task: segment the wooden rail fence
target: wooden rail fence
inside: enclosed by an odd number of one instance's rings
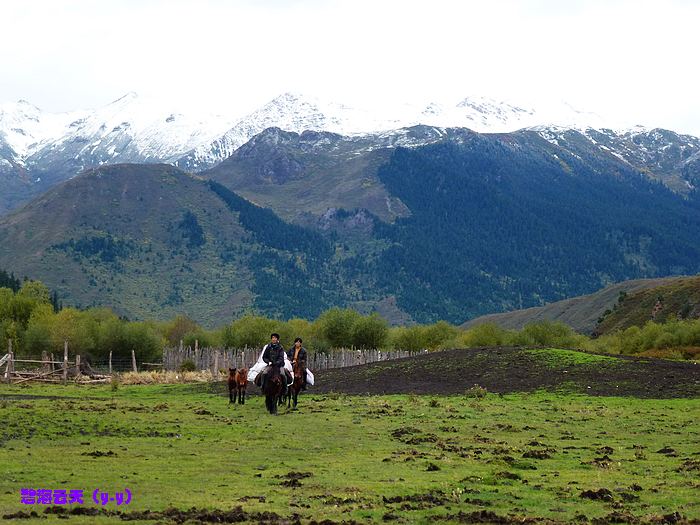
[[[245,348],[241,349],[221,348],[199,348],[196,343],[194,347],[165,348],[163,352],[163,369],[168,370],[178,370],[185,361],[192,361],[196,370],[208,370],[213,373],[217,370],[242,367],[249,368],[256,363],[262,350],[261,348]],[[347,349],[338,349],[328,353],[315,352],[309,354],[307,366],[313,371],[351,366],[412,356],[414,352],[399,350],[392,351]]]
[[[28,381],[35,381],[66,384],[69,378],[90,382],[106,382],[112,374],[112,352],[109,353],[109,361],[103,365],[109,375],[99,375],[85,362],[81,363],[81,355],[76,355],[69,362],[68,343],[64,344],[63,360],[55,359],[54,354],[42,353],[41,359],[19,359],[15,357],[10,340],[7,354],[0,356],[0,371],[4,364],[5,370],[0,377],[6,383],[22,383]],[[217,371],[244,367],[249,368],[256,363],[262,350],[261,348],[245,348],[241,349],[223,348],[200,348],[197,343],[192,347],[185,347],[181,344],[178,348],[164,348],[162,363],[141,362],[139,366],[143,369],[179,370],[185,361],[192,361],[196,370],[209,370],[213,379],[221,377]],[[414,352],[398,350],[393,351],[346,349],[338,349],[328,353],[319,352],[309,353],[307,366],[313,371],[352,366],[412,356]],[[135,353],[132,349],[129,370],[138,371]]]

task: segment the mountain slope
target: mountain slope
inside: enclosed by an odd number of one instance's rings
[[[247,284],[252,278],[244,264],[234,257],[224,265],[217,254],[222,244],[239,244],[247,233],[219,199],[212,195],[205,184],[169,166],[160,165],[150,166],[116,165],[90,171],[60,186],[37,199],[18,212],[0,220],[0,244],[13,248],[0,254],[3,264],[12,269],[30,273],[55,288],[68,304],[113,306],[119,313],[138,318],[172,316],[185,305],[195,317],[202,319],[205,312],[224,310],[232,296],[238,296],[243,306],[252,302]]]
[[[548,141],[571,152],[581,155],[613,156],[639,170],[651,179],[659,180],[676,192],[686,194],[693,189],[700,180],[700,138],[684,135],[661,129],[639,129],[623,132],[617,132],[607,129],[598,130],[589,128],[581,131],[562,128],[538,128],[538,133]]]
[[[700,198],[695,190],[681,196],[615,155],[599,153],[589,140],[579,137],[573,152],[530,130],[507,134],[480,134],[467,130],[419,127],[366,137],[346,137],[322,132],[291,133],[271,128],[252,139],[219,167],[204,173],[209,182],[165,165],[118,165],[92,170],[60,186],[18,212],[0,219],[1,267],[43,278],[67,303],[96,304],[109,301],[122,312],[138,317],[167,317],[182,311],[210,323],[248,309],[279,317],[313,317],[331,305],[392,312],[392,320],[430,322],[444,319],[455,323],[484,314],[533,306],[588,293],[620,280],[700,273]]]
[[[654,289],[667,283],[676,282],[680,278],[672,277],[655,279],[641,279],[621,282],[608,286],[603,289],[588,295],[580,296],[555,302],[542,306],[508,312],[484,315],[470,320],[462,324],[462,328],[466,329],[485,323],[493,323],[505,329],[520,330],[527,324],[545,320],[563,322],[578,332],[588,334],[596,333],[598,326],[598,320],[604,316],[606,311],[612,311],[617,304],[622,293],[629,296],[643,290]]]
[[[697,195],[685,200],[615,158],[581,157],[550,144],[532,131],[505,135],[466,134],[460,140],[411,149],[395,149],[390,162],[380,168],[378,176],[389,192],[406,205],[412,214],[379,231],[393,246],[383,253],[378,269],[380,284],[396,291],[399,307],[411,313],[419,321],[430,321],[442,318],[457,322],[461,313],[465,318],[526,306],[533,306],[593,291],[609,283],[635,278],[700,272],[700,204]]]
[[[201,176],[217,181],[254,202],[270,208],[286,219],[300,221],[314,221],[336,208],[352,209],[363,208],[389,223],[397,217],[408,215],[408,211],[403,203],[389,194],[377,176],[378,167],[387,162],[396,146],[413,147],[445,140],[456,133],[423,125],[384,133],[350,137],[327,132],[306,131],[299,134],[275,128],[266,129],[242,146],[230,157],[212,169],[201,172]]]
[[[682,319],[700,319],[700,276],[664,280],[655,287],[641,290],[622,296],[615,306],[603,316],[601,322],[596,329],[597,334],[604,334],[627,328],[631,326],[642,326],[647,322],[651,320],[662,323]]]
[[[171,318],[181,311],[208,325],[223,323],[247,310],[282,317],[314,317],[331,306],[387,299],[374,291],[372,277],[358,268],[361,264],[336,251],[331,243],[317,232],[283,222],[272,211],[256,206],[213,181],[206,182],[168,165],[137,165],[123,164],[93,169],[47,192],[17,212],[0,219],[0,245],[6,248],[0,254],[0,266],[16,273],[33,275],[57,291],[65,304],[112,306],[119,313],[135,318]],[[361,287],[350,277],[358,270],[365,278]]]

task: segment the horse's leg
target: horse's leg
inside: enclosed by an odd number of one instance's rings
[[[245,386],[241,388],[241,397],[240,402],[241,404],[245,404],[246,393],[246,389]]]
[[[229,401],[230,403],[234,403],[233,394],[233,389],[229,387]]]
[[[295,389],[294,394],[294,407],[296,410],[298,399],[299,390],[297,389]]]

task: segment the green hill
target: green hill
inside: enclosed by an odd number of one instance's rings
[[[642,326],[648,321],[652,320],[661,323],[678,319],[700,319],[700,276],[669,279],[655,287],[630,293],[620,297],[616,305],[602,319],[596,330],[597,334],[604,334],[627,328],[631,326]]]
[[[105,305],[130,318],[171,318],[181,311],[209,325],[229,320],[245,311],[255,311],[282,317],[313,317],[350,294],[342,256],[336,257],[330,243],[318,233],[286,223],[269,210],[257,207],[221,186],[189,175],[169,165],[114,165],[89,171],[55,188],[17,212],[0,220],[0,245],[9,248],[0,252],[0,267],[19,274],[31,275],[56,290],[65,303],[82,306]],[[363,301],[372,299],[357,293]]]
[[[604,316],[606,311],[613,309],[618,302],[621,293],[629,295],[642,290],[652,289],[669,282],[675,282],[678,278],[671,277],[667,278],[630,280],[608,286],[594,293],[554,302],[543,306],[481,316],[463,323],[461,327],[466,329],[480,324],[493,323],[505,329],[520,330],[527,324],[545,320],[563,322],[578,332],[588,334],[596,333],[599,319]]]
[[[184,303],[195,318],[206,319],[252,304],[250,288],[251,274],[244,262],[235,256],[224,263],[220,255],[223,246],[245,243],[246,231],[222,201],[213,194],[205,183],[168,166],[116,165],[89,171],[55,188],[17,212],[0,220],[0,244],[11,248],[0,253],[0,265],[17,273],[28,274],[45,282],[70,304],[111,306],[119,313],[133,318],[170,317],[182,310]]]

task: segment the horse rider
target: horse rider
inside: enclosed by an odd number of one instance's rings
[[[307,351],[302,345],[302,338],[298,337],[294,339],[294,345],[287,353],[289,359],[292,363],[292,367],[298,363],[302,374],[302,390],[306,390],[307,382],[306,374],[307,360]]]
[[[268,365],[261,373],[262,377],[261,382],[261,386],[264,390],[267,378],[273,366],[280,368],[280,371],[285,379],[285,388],[291,382],[293,378],[290,378],[288,372],[285,368],[285,360],[284,362],[285,353],[284,349],[279,342],[279,334],[275,333],[271,333],[271,342],[264,347],[262,356],[262,360]]]

